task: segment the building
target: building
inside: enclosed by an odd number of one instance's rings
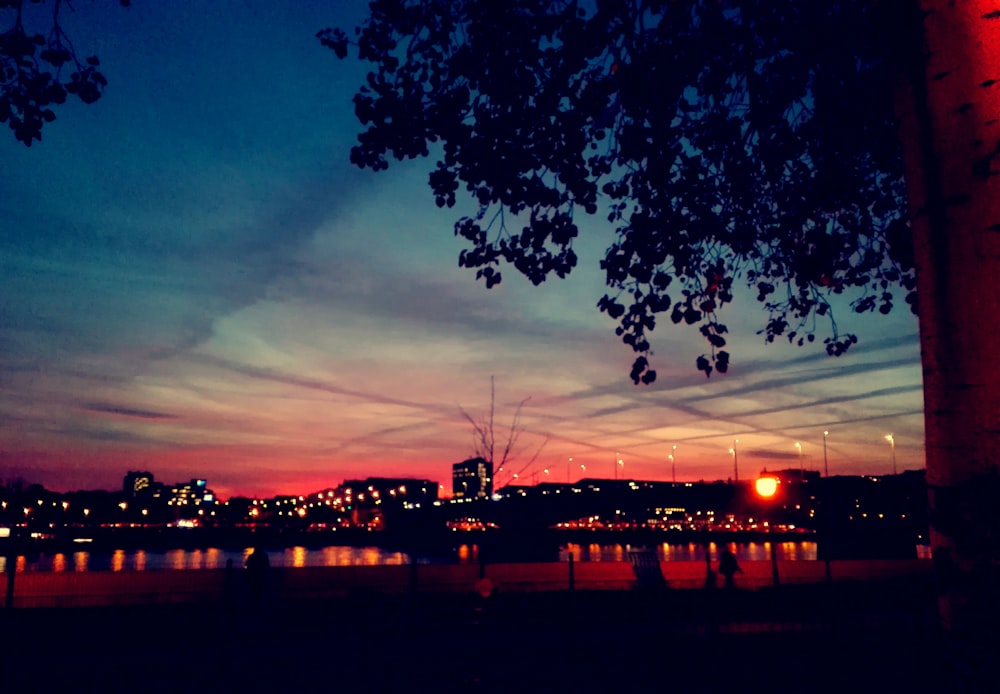
[[[452,475],[453,483],[453,497],[462,499],[491,498],[493,493],[493,464],[480,457],[453,464],[453,471]]]
[[[426,479],[369,477],[363,480],[346,480],[334,491],[335,495],[331,505],[342,509],[349,514],[351,524],[357,526],[380,527],[384,525],[386,514],[407,507],[418,507],[431,504],[438,499],[438,483]]]
[[[169,490],[167,505],[181,509],[180,516],[185,517],[196,515],[206,516],[206,509],[213,509],[216,503],[216,495],[208,488],[204,479],[194,479],[187,483],[174,485]]]
[[[153,474],[145,471],[130,471],[124,476],[123,483],[123,492],[128,497],[134,498],[151,494],[154,488],[155,483]]]

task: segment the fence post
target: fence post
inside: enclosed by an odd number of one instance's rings
[[[17,566],[16,529],[15,529],[8,538],[9,544],[6,559],[5,569],[7,574],[5,605],[5,609],[13,609],[15,590],[15,581]]]
[[[233,562],[232,558],[227,558],[225,565],[224,594],[224,603],[227,607],[233,603]]]
[[[417,592],[418,580],[418,566],[416,553],[412,553],[411,557],[409,577],[409,592],[412,598]]]
[[[711,561],[710,545],[708,541],[703,542],[705,553],[706,575],[705,577],[704,588],[708,590],[713,590],[716,586],[715,574],[712,568]]]

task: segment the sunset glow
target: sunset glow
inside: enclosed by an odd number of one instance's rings
[[[491,291],[456,264],[461,245],[452,223],[472,206],[438,210],[427,187],[428,162],[403,162],[378,175],[352,167],[347,158],[358,129],[350,99],[363,78],[362,66],[335,61],[312,37],[319,27],[357,21],[368,3],[265,3],[226,9],[200,3],[136,3],[126,12],[110,1],[66,18],[74,42],[99,54],[110,87],[94,106],[68,106],[32,148],[0,137],[0,226],[4,288],[0,310],[0,476],[44,484],[51,489],[118,488],[127,470],[148,470],[165,483],[203,477],[221,495],[303,493],[374,475],[450,480],[450,465],[474,454],[472,432],[459,407],[479,417],[489,410],[490,376],[496,376],[496,435],[505,436],[519,402],[524,430],[505,473],[522,480],[594,477],[689,481],[731,478],[737,437],[739,462],[748,471],[800,466],[842,474],[889,472],[883,433],[895,431],[894,463],[902,470],[923,467],[921,378],[916,320],[901,308],[887,317],[852,315],[845,301],[836,317],[841,331],[858,333],[861,344],[835,360],[817,346],[765,345],[759,331],[767,316],[747,291],[729,313],[731,370],[707,380],[694,364],[707,345],[697,330],[661,321],[652,336],[657,382],[634,387],[628,377],[633,354],[614,334],[615,323],[594,307],[605,290],[598,260],[612,236],[602,214],[581,220],[578,267],[568,279],[535,287],[512,271]]]

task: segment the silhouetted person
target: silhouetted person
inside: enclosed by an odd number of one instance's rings
[[[247,573],[247,581],[253,598],[258,601],[262,600],[264,596],[266,588],[270,563],[267,553],[258,547],[254,547],[246,560],[245,565]]]
[[[736,558],[732,551],[727,548],[723,548],[720,553],[719,558],[718,572],[724,577],[726,589],[735,587],[734,580],[735,573],[742,573],[742,569],[738,565]]]

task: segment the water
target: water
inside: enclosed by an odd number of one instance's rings
[[[110,552],[79,551],[22,555],[16,558],[16,570],[20,572],[69,572],[186,570],[223,569],[230,560],[235,567],[242,567],[252,548],[240,550],[211,548],[187,550],[179,549],[163,551],[117,550]],[[331,546],[320,548],[295,547],[268,552],[271,566],[288,568],[375,565],[399,565],[411,563],[411,555],[405,552],[374,547]],[[640,546],[625,543],[609,544],[571,544],[559,548],[558,561],[568,562],[571,552],[575,561],[592,562],[629,562],[628,552]],[[662,561],[705,561],[705,547],[699,543],[676,544],[662,543],[641,548],[653,549]],[[778,542],[777,553],[779,559],[812,561],[817,559],[816,542]],[[727,543],[739,560],[769,560],[771,546],[766,542]],[[442,563],[468,563],[478,561],[478,545],[462,544],[456,548],[453,556],[433,560]],[[714,562],[723,544],[712,542],[707,549]],[[0,572],[7,571],[7,558],[0,556]],[[418,563],[430,563],[429,559],[418,557]]]
[[[676,544],[662,543],[654,545],[604,544],[570,544],[560,549],[559,561],[568,561],[568,556],[572,551],[575,561],[594,562],[620,562],[629,561],[628,551],[635,549],[653,549],[660,561],[704,561],[706,551],[704,545],[692,542],[685,544]],[[707,548],[713,561],[717,560],[719,553],[724,546],[728,546],[734,553],[738,561],[743,560],[753,561],[770,559],[770,542],[733,542],[721,543],[711,542]],[[817,558],[817,542],[783,541],[776,545],[778,559],[792,561],[801,560],[814,562]]]
[[[62,553],[21,555],[17,557],[17,571],[62,573],[67,572],[187,570],[224,569],[230,560],[235,567],[242,567],[251,551],[249,547],[242,550],[221,549],[215,548],[186,550],[180,549],[162,551],[120,550],[110,552],[92,552],[84,550]],[[331,546],[317,549],[298,546],[268,553],[271,566],[292,568],[309,567],[367,565],[397,565],[410,563],[410,556],[406,553],[373,547]],[[0,557],[0,571],[6,572],[6,558]]]

